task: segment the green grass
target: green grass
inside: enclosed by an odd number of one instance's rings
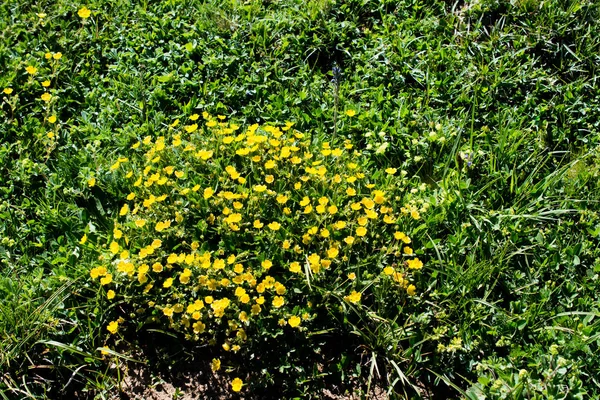
[[[220,353],[168,338],[175,334],[164,321],[131,323],[119,337],[106,333],[107,323],[132,312],[126,299],[110,304],[88,274],[104,250],[100,240],[81,245],[81,236],[108,239],[129,186],[109,169],[118,157],[130,154],[130,146],[148,135],[158,137],[177,117],[185,124],[192,113],[222,114],[245,129],[252,124],[295,122],[294,128],[307,134],[313,147],[350,140],[365,159],[368,172],[378,178],[390,166],[406,173],[406,189],[424,187],[409,196],[420,205],[431,205],[410,230],[416,253],[426,264],[414,281],[418,295],[400,302],[394,288],[372,272],[386,264],[364,267],[365,299],[360,307],[345,307],[343,298],[323,290],[322,310],[307,336],[252,343],[256,352],[272,348],[265,371],[241,368],[232,355],[226,361],[236,373],[246,373],[247,396],[318,397],[322,387],[365,393],[376,384],[396,398],[594,398],[600,396],[598,275],[600,271],[600,93],[597,82],[600,59],[600,6],[594,1],[443,2],[346,0],[113,2],[100,0],[87,4],[93,15],[84,21],[77,14],[83,3],[11,0],[0,4],[0,89],[13,88],[12,94],[0,93],[0,392],[3,398],[105,397],[118,393],[121,377],[109,364],[126,356],[157,362],[156,373],[210,359]],[[150,336],[166,342],[162,348],[147,348],[143,341]],[[332,82],[334,65],[342,69],[337,88]],[[46,52],[62,52],[60,60],[45,59]],[[106,346],[117,353],[104,357],[97,349]],[[54,97],[48,104],[39,98],[47,89]],[[38,68],[34,77],[24,70],[30,65]],[[356,117],[346,117],[345,110],[356,110]],[[99,182],[92,188],[87,183],[92,176]],[[49,90],[40,84],[49,78]],[[358,261],[347,268],[362,268]]]

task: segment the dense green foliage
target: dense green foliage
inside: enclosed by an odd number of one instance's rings
[[[147,358],[164,368],[216,357],[218,350],[175,341],[147,350],[146,338],[178,338],[164,318],[151,323],[130,317],[134,303],[119,294],[112,303],[90,274],[109,243],[131,183],[110,169],[119,158],[134,156],[131,146],[149,135],[154,142],[177,118],[187,125],[192,114],[224,115],[244,130],[256,123],[282,127],[291,120],[313,150],[352,144],[374,182],[383,182],[386,169],[395,168],[404,185],[401,196],[428,210],[406,226],[425,267],[413,277],[417,295],[408,297],[372,273],[387,266],[382,259],[354,283],[365,290],[360,306],[350,306],[336,290],[323,290],[323,313],[306,329],[313,334],[274,336],[280,339],[253,342],[251,352],[268,354],[246,367],[233,356],[223,359],[226,386],[234,376],[243,376],[245,392],[320,398],[321,387],[359,392],[376,385],[396,396],[447,398],[594,398],[600,395],[599,317],[600,231],[600,90],[597,83],[600,60],[600,4],[584,0],[443,2],[346,0],[222,1],[173,0],[160,2],[97,1],[84,5],[92,11],[89,16],[72,2],[7,0],[0,5],[0,351],[0,394],[5,398],[105,397],[118,392],[122,375],[111,365]],[[128,321],[116,336],[109,333],[106,326],[121,317]],[[350,274],[361,261],[357,260],[339,271]],[[222,168],[235,161],[216,157]]]

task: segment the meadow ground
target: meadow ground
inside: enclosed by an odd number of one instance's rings
[[[6,0],[0,9],[0,398],[257,398],[583,399],[600,397],[600,314],[598,301],[600,265],[600,91],[598,82],[600,59],[600,2],[579,0],[382,1],[366,0],[171,0],[152,2],[97,0],[90,2]]]

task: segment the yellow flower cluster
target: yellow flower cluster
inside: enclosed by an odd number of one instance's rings
[[[138,311],[161,316],[170,327],[185,334],[190,339],[215,343],[219,339],[225,351],[240,352],[248,339],[245,328],[259,320],[272,322],[286,329],[307,330],[312,316],[306,303],[310,281],[319,281],[337,291],[349,303],[358,304],[369,294],[360,289],[362,282],[355,266],[363,259],[376,257],[378,261],[396,265],[379,272],[390,276],[411,296],[416,288],[410,282],[413,273],[424,266],[407,245],[412,240],[399,229],[407,230],[420,216],[418,208],[411,202],[397,204],[405,198],[407,181],[388,172],[386,176],[370,174],[365,161],[349,141],[313,146],[308,138],[288,123],[281,127],[255,124],[242,131],[239,126],[204,113],[191,115],[189,125],[181,125],[177,119],[160,137],[147,136],[132,145],[127,157],[119,157],[108,169],[126,182],[127,189],[101,265],[94,267],[89,274],[110,292],[110,300],[123,293],[136,304]],[[234,380],[232,390],[241,390],[242,382]],[[116,333],[117,327],[109,324],[109,332]],[[332,273],[339,268],[344,274]],[[88,181],[90,188],[97,183]]]
[[[41,86],[43,92],[36,95],[40,101],[41,109],[43,114],[40,119],[41,124],[45,131],[39,132],[38,138],[46,147],[49,156],[57,146],[57,142],[60,124],[58,123],[58,118],[54,113],[58,97],[51,93],[57,88],[51,88],[53,81],[57,81],[59,72],[60,71],[58,67],[63,56],[61,52],[52,53],[48,52],[44,57],[47,61],[41,59],[37,61],[29,63],[23,68],[29,78],[23,86],[15,88],[10,84],[2,89],[2,94],[13,97],[3,99],[14,109],[20,101],[19,92],[25,92],[32,88],[36,91]]]

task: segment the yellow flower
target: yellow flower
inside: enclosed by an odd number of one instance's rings
[[[43,87],[49,87],[51,83],[51,81],[50,80],[46,80],[41,83]]]
[[[261,264],[261,265],[264,269],[268,271],[272,266],[273,265],[272,261],[268,260],[264,260]]]
[[[396,218],[390,215],[385,215],[384,219],[382,220],[387,224],[394,224],[396,222]]]
[[[107,329],[111,334],[116,334],[118,330],[118,321],[113,321],[108,324]]]
[[[196,321],[192,326],[193,329],[196,334],[200,334],[204,332],[205,331],[206,325],[200,321]]]
[[[53,54],[53,59],[58,60],[62,57],[62,53],[60,52],[56,52],[58,53]]]
[[[195,154],[200,158],[205,161],[209,159],[213,156],[213,151],[201,150]]]
[[[288,197],[284,195],[280,194],[276,197],[276,201],[280,204],[284,204],[288,201]]]
[[[88,238],[87,235],[88,234],[84,234],[80,240],[80,242],[78,243],[82,244],[82,245],[86,243]]]
[[[244,322],[248,322],[249,320],[247,313],[244,311],[242,311],[239,315],[239,317],[240,321]]]
[[[416,293],[416,287],[412,284],[408,286],[406,290],[407,290],[407,294],[410,296],[414,296]]]
[[[49,93],[45,93],[41,95],[41,99],[45,102],[49,102],[52,97],[53,96]]]
[[[337,248],[333,247],[331,247],[327,252],[327,257],[333,259],[337,257],[339,253],[339,251]]]
[[[340,230],[346,227],[346,225],[347,225],[345,221],[336,221],[338,222],[334,223],[334,228],[338,230]]]
[[[388,168],[384,170],[386,171],[385,172],[390,175],[394,175],[397,171],[397,169],[395,168]]]
[[[234,378],[231,383],[232,389],[234,392],[238,392],[241,391],[243,385],[243,381],[239,378]]]
[[[350,208],[355,211],[356,211],[360,210],[362,206],[361,203],[357,202],[350,204]]]
[[[290,265],[289,270],[294,273],[300,273],[301,271],[301,266],[299,262],[292,262]]]
[[[213,268],[218,270],[226,268],[225,267],[225,260],[218,258],[214,260],[213,264]]]
[[[159,273],[163,271],[163,265],[157,262],[152,265],[152,267],[153,271]]]
[[[37,73],[38,69],[35,67],[31,66],[27,66],[26,69],[27,73],[31,75],[35,75]]]
[[[307,206],[310,202],[310,198],[307,196],[305,196],[301,202],[298,204],[303,207]]]
[[[345,238],[344,241],[346,244],[351,245],[354,243],[355,239],[353,236],[349,236]]]
[[[55,115],[53,115],[48,118],[48,122],[54,124],[56,122],[57,118]]]
[[[286,293],[287,290],[284,285],[283,285],[278,282],[277,281],[275,285],[276,291],[276,292],[278,295],[282,295]]]
[[[116,242],[114,241],[110,244],[109,248],[112,254],[117,254],[119,251],[119,244]]]
[[[351,291],[353,292],[349,295],[344,297],[345,300],[354,304],[360,302],[361,298],[361,293],[356,291]]]
[[[253,188],[256,192],[260,193],[266,191],[267,187],[264,185],[257,185]]]
[[[127,215],[129,212],[129,208],[128,204],[124,204],[121,209],[119,214],[122,216]]]
[[[211,363],[211,367],[212,371],[216,372],[216,371],[220,370],[221,366],[221,361],[218,359],[213,359]]]
[[[406,287],[407,283],[408,283],[407,280],[404,279],[404,275],[398,272],[394,272],[392,276],[393,279],[400,285],[404,287]]]
[[[108,300],[112,300],[115,296],[115,292],[113,290],[109,290],[107,293],[107,298]]]
[[[223,142],[224,144],[228,144],[232,143],[235,138],[232,136],[227,136],[223,138]]]
[[[396,232],[394,233],[394,237],[396,240],[400,240],[407,244],[411,242],[411,240],[405,233],[401,232]]]
[[[111,274],[106,274],[100,281],[101,285],[107,285],[111,283],[113,281],[112,276]]]
[[[225,220],[226,223],[231,224],[239,223],[242,219],[242,215],[239,213],[233,213],[229,215]]]
[[[264,225],[261,221],[257,219],[258,220],[255,220],[253,224],[254,228],[259,229],[261,229]]]
[[[410,260],[407,261],[408,268],[417,270],[422,268],[423,267],[423,263],[417,258]]]
[[[87,7],[83,6],[82,8],[78,10],[78,14],[82,19],[86,19],[90,17],[91,13],[91,12]]]
[[[7,95],[8,95],[12,94],[13,90],[12,88],[4,88],[3,93]]]
[[[348,279],[351,280],[355,280],[356,278],[356,274],[352,272],[353,273],[349,273],[347,276]]]
[[[374,201],[368,198],[363,198],[363,200],[361,202],[365,208],[370,209],[374,207],[375,203]]]
[[[360,237],[364,237],[366,235],[367,231],[367,229],[361,226],[356,229],[356,235]]]
[[[173,313],[174,313],[174,309],[170,307],[164,307],[163,310],[163,314],[168,317],[172,317]]]
[[[299,326],[301,321],[301,319],[297,316],[293,316],[288,319],[288,323],[290,327],[294,328]]]
[[[213,196],[214,192],[214,190],[210,187],[204,189],[203,194],[204,199],[208,199]]]
[[[238,179],[240,175],[233,166],[227,166],[225,169],[232,179]]]
[[[352,117],[356,115],[356,112],[354,110],[350,109],[351,110],[347,110],[346,113],[347,116]]]
[[[285,303],[284,298],[280,296],[275,296],[272,303],[273,307],[278,308],[282,307]]]
[[[264,165],[265,169],[272,169],[276,167],[276,163],[272,160],[268,160]]]
[[[385,200],[385,193],[382,191],[378,190],[375,190],[372,192],[373,196],[373,201],[377,204],[381,205]]]
[[[278,222],[275,221],[269,224],[268,223],[268,227],[272,230],[275,231],[279,230],[281,226]]]
[[[171,225],[171,221],[168,220],[163,222],[158,222],[155,227],[156,232],[160,232],[170,227]]]

